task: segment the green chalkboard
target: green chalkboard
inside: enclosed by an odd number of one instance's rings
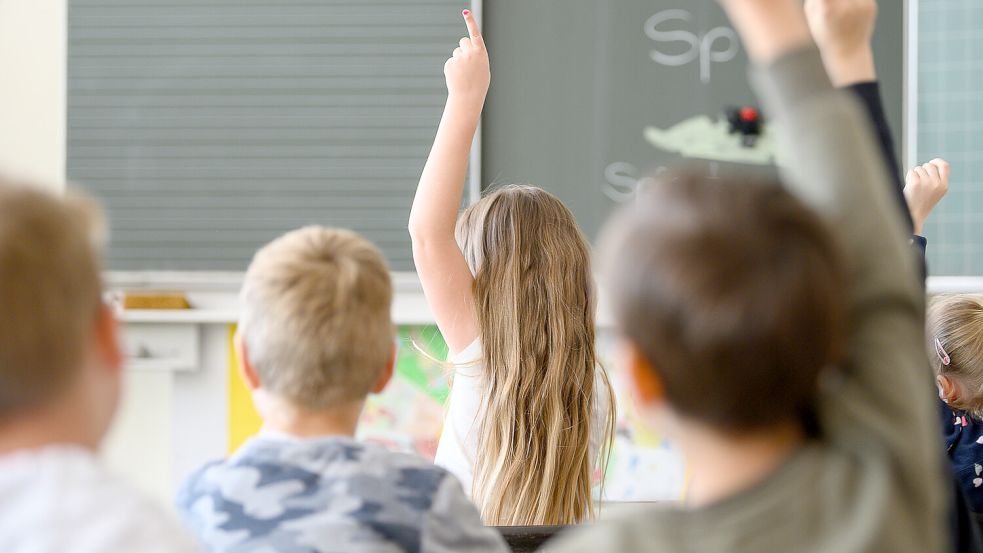
[[[117,271],[243,271],[257,248],[286,231],[312,223],[355,229],[380,247],[394,270],[414,270],[406,219],[446,98],[442,66],[464,30],[460,12],[471,4],[465,0],[69,0],[67,26],[67,176],[93,193],[107,209],[111,227],[107,267]]]
[[[723,165],[737,158],[755,165],[769,160],[767,140],[753,151],[741,151],[737,137],[728,137],[725,123],[713,121],[728,106],[756,103],[747,81],[747,59],[728,21],[714,0],[495,0],[484,4],[485,37],[492,59],[493,80],[484,117],[482,174],[485,187],[514,182],[529,182],[552,191],[571,207],[588,236],[594,236],[614,205],[631,199],[638,178],[662,166],[713,158]],[[901,136],[903,53],[903,17],[901,1],[882,2],[875,48],[889,116],[897,137]]]

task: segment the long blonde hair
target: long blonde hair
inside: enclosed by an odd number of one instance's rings
[[[604,467],[614,430],[614,399],[604,371],[598,366],[595,350],[595,297],[588,246],[570,211],[554,196],[536,187],[511,185],[497,190],[466,210],[458,220],[457,239],[474,276],[473,297],[481,342],[485,395],[478,428],[478,455],[474,467],[473,496],[487,525],[552,525],[576,523],[593,517],[592,480],[595,466],[590,447],[593,432],[604,430],[599,460]],[[608,410],[604,429],[592,429],[598,395],[606,394]],[[598,378],[606,387],[596,391]]]
[[[927,334],[930,359],[936,374],[954,378],[965,392],[964,396],[950,403],[950,407],[957,410],[966,411],[979,418],[983,418],[983,295],[939,295],[931,300],[927,314],[928,330]]]

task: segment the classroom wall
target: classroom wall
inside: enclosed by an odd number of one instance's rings
[[[66,31],[67,11],[66,0],[0,0],[0,173],[57,188],[63,187],[65,160],[65,133]]]
[[[170,503],[174,487],[182,475],[202,460],[220,455],[227,449],[226,434],[229,425],[226,391],[228,334],[226,325],[210,325],[201,327],[201,362],[197,371],[170,373],[154,370],[132,370],[128,372],[127,394],[117,423],[106,445],[106,453],[111,465],[166,504]],[[67,0],[0,0],[0,173],[20,176],[59,189],[63,186],[65,171]],[[966,282],[952,279],[935,279],[932,289],[965,290],[971,288]],[[411,294],[414,311],[425,312],[420,294]],[[632,444],[638,438],[654,444],[656,440],[640,431],[630,436]],[[889,95],[899,87],[887,87],[888,104],[897,103]],[[661,457],[653,457],[652,462],[670,462]],[[394,393],[408,390],[403,386],[393,388]],[[414,382],[403,378],[401,384]]]
[[[157,332],[180,326],[197,326],[195,365],[175,370],[161,366],[141,367],[139,362],[129,363],[126,393],[119,416],[103,450],[113,470],[156,499],[164,508],[171,508],[176,491],[192,471],[235,450],[246,440],[262,427],[230,349],[234,328],[231,322],[214,320],[202,324],[173,322],[183,314],[191,321],[193,313],[156,313],[164,322],[140,322],[156,314],[147,312],[126,314],[127,330],[149,339],[148,348],[160,351],[151,334],[142,331],[151,328]],[[445,405],[449,392],[448,367],[432,358],[445,358],[447,348],[434,324],[398,324],[400,347],[395,376],[383,394],[370,396],[360,422],[357,438],[433,459],[442,427]],[[604,482],[604,498],[610,501],[679,500],[685,488],[685,468],[679,452],[641,420],[628,397],[624,374],[611,359],[616,337],[606,326],[598,332],[598,353],[606,367],[618,400],[617,434]]]

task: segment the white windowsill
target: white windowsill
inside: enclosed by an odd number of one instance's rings
[[[112,290],[148,290],[172,290],[188,292],[220,292],[237,293],[242,284],[244,272],[171,271],[146,271],[132,272],[110,271],[103,274],[108,288]],[[423,292],[416,272],[393,272],[392,276],[396,292],[416,291]]]
[[[125,323],[144,324],[160,323],[169,324],[233,324],[237,319],[236,295],[242,282],[243,273],[226,272],[111,272],[106,275],[107,286],[111,291],[132,290],[166,290],[186,292],[196,308],[185,310],[129,310],[122,313],[121,318]],[[415,273],[398,272],[393,274],[395,297],[393,308],[393,321],[399,325],[423,325],[434,324],[434,320],[425,299],[419,279]],[[930,277],[928,285],[929,293],[983,293],[983,277]],[[599,326],[610,326],[602,297],[598,321]]]
[[[134,324],[194,324],[203,325],[236,323],[238,317],[237,298],[244,274],[240,272],[109,272],[104,276],[109,292],[149,290],[166,291],[179,291],[186,294],[193,308],[184,310],[125,310],[120,317],[123,322]],[[433,324],[434,320],[425,299],[419,279],[415,273],[395,272],[393,278],[395,295],[393,309],[393,321],[399,325],[424,325]]]

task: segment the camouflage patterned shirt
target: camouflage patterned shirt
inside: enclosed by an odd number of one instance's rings
[[[482,525],[477,511],[453,476],[423,459],[345,437],[303,439],[279,434],[265,433],[245,443],[230,459],[208,464],[190,477],[177,496],[178,510],[205,548],[211,551],[260,553],[367,552],[502,552],[509,551],[496,531]]]

